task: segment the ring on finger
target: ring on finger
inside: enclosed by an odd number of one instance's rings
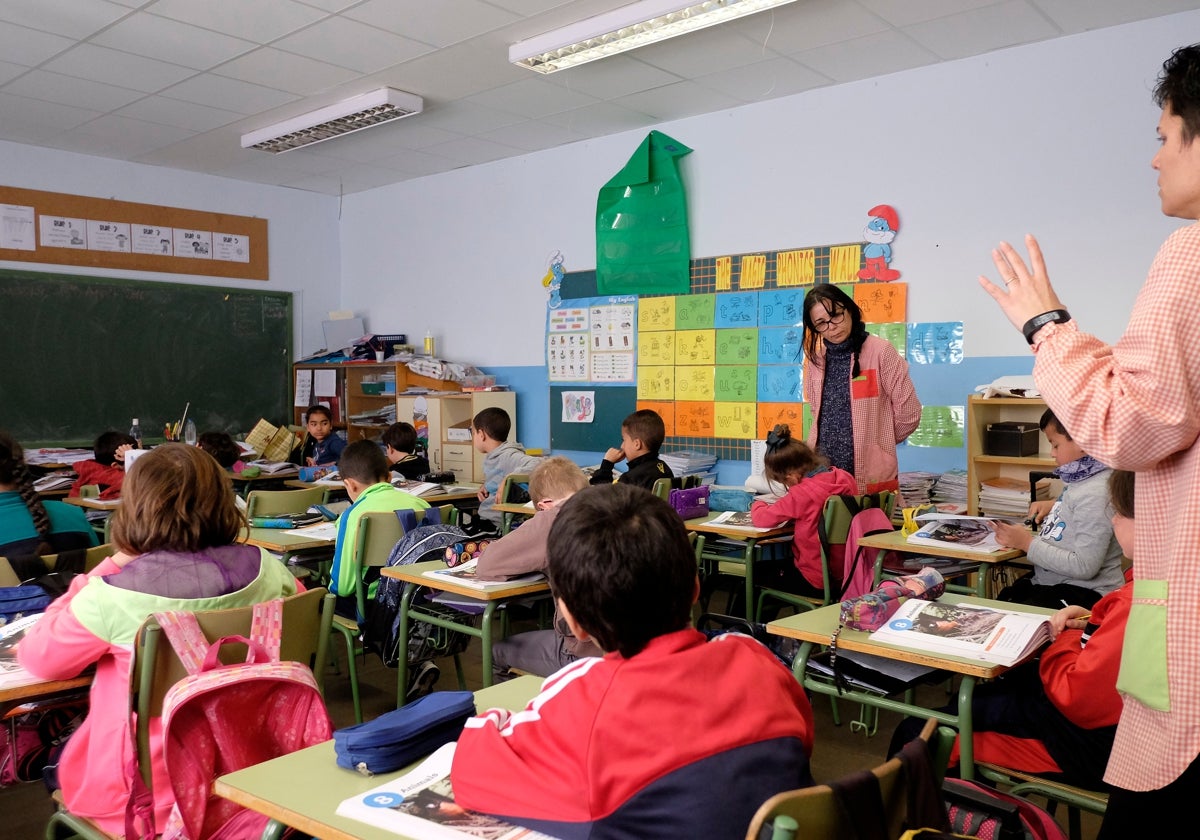
[[[1005,280],[1006,285],[1009,285],[1017,281],[1017,275],[1012,277]]]

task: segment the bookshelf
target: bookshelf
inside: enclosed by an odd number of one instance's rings
[[[968,515],[979,515],[980,481],[1001,476],[1028,481],[1029,473],[1035,470],[1048,472],[1057,467],[1044,436],[1039,433],[1039,450],[1037,454],[1025,457],[989,455],[984,452],[985,429],[992,423],[1008,421],[1037,422],[1048,406],[1043,400],[1035,398],[997,397],[987,398],[972,395],[968,400],[967,432]]]

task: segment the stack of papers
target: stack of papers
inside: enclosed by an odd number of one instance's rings
[[[276,474],[290,472],[298,472],[296,465],[286,461],[277,461],[261,459],[248,462],[247,466],[258,467],[263,474]]]
[[[54,490],[69,489],[74,482],[75,478],[75,474],[51,473],[34,480],[33,485],[34,489],[38,492],[45,492]]]
[[[938,474],[929,472],[913,471],[915,472],[900,472],[899,477],[899,498],[897,507],[901,508],[910,507],[918,507],[931,502],[931,495],[934,484],[938,478]]]
[[[714,468],[717,461],[717,456],[706,453],[693,451],[678,451],[666,453],[660,453],[660,458],[669,466],[676,477],[682,477],[688,475],[699,475],[707,477],[711,473],[712,481],[702,481],[709,484],[715,482],[715,473]]]
[[[397,420],[397,410],[394,402],[390,402],[370,410],[351,415],[349,419],[351,423],[362,425],[376,425],[389,426]]]
[[[25,451],[25,462],[29,465],[60,464],[72,464],[93,458],[95,453],[90,449],[42,448]]]
[[[959,468],[942,473],[935,482],[931,492],[931,498],[934,503],[953,503],[962,506],[963,511],[967,509],[967,472]]]
[[[1029,482],[1014,478],[997,477],[981,480],[979,503],[981,513],[991,516],[1007,516],[1022,517],[1027,514],[1031,502]],[[1036,486],[1036,500],[1045,500],[1049,498],[1049,479],[1040,479]]]

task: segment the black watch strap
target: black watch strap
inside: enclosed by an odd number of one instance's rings
[[[1038,315],[1028,320],[1022,328],[1022,332],[1028,343],[1032,346],[1034,339],[1034,335],[1045,325],[1051,323],[1064,323],[1072,319],[1070,315],[1065,309],[1056,309]]]

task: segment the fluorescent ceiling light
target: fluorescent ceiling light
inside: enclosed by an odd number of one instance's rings
[[[788,3],[795,0],[707,0],[703,2],[676,0],[641,0],[610,12],[583,20],[510,46],[509,62],[546,74],[589,62]]]
[[[254,148],[274,153],[281,153],[324,141],[419,113],[424,105],[421,97],[394,88],[384,87],[243,135],[240,140],[242,148]]]

